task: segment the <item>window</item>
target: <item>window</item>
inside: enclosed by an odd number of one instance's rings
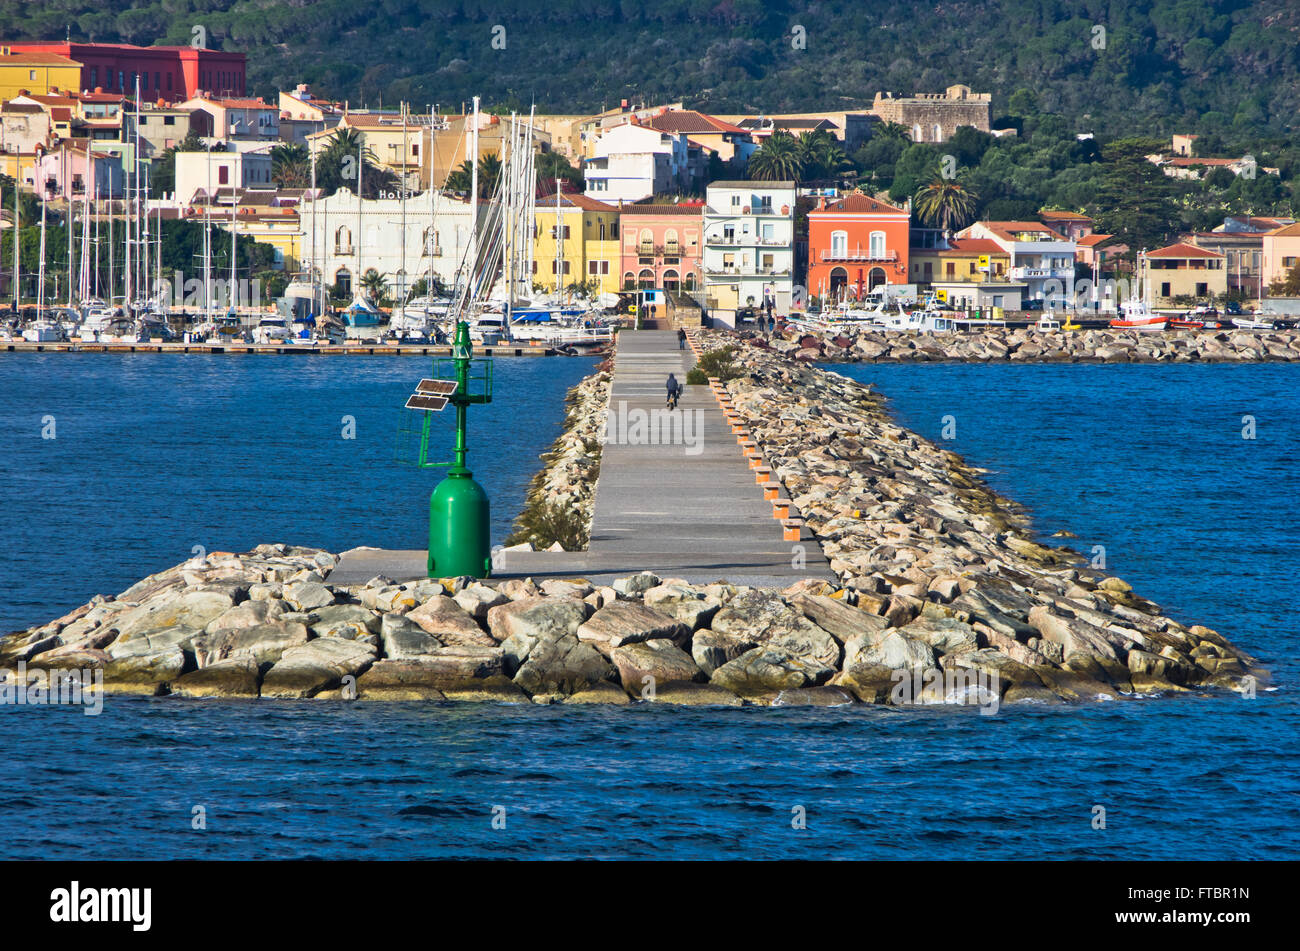
[[[166,77],[167,82],[166,83],[168,91],[171,91],[173,87],[173,77],[171,73],[168,73]]]
[[[1171,286],[1169,282],[1164,282],[1160,284],[1161,289],[1160,294],[1163,297],[1167,298],[1171,296]]]
[[[607,275],[609,272],[609,261],[590,261],[587,272],[591,275]]]
[[[170,125],[175,126],[175,116],[163,116],[163,125],[167,126]]]
[[[29,70],[29,80],[36,80],[37,76],[36,75],[36,70]]]
[[[350,229],[346,226],[340,226],[336,232],[335,253],[342,254],[346,254],[351,252],[351,236]]]
[[[1197,283],[1195,292],[1196,296],[1201,297],[1206,296],[1208,292],[1208,285],[1205,283]]]
[[[870,257],[873,259],[883,259],[886,255],[886,237],[884,232],[880,231],[874,231],[870,233],[869,243]]]
[[[847,253],[847,231],[834,231],[831,236],[831,257],[836,259],[843,258]]]
[[[950,280],[955,278],[955,265],[953,261],[945,262],[945,277]]]
[[[741,203],[741,199],[739,195],[731,195],[731,205],[733,208],[740,207]]]
[[[153,87],[155,91],[161,90],[161,81],[160,83],[161,75],[159,71],[155,71],[154,76],[154,83]]]
[[[90,89],[93,90],[98,86],[98,68],[93,66],[90,70]]]
[[[229,166],[223,164],[218,167],[218,184],[223,185],[229,184]]]

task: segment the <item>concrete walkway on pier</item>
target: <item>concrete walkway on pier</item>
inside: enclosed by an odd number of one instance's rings
[[[712,390],[707,386],[687,386],[674,419],[664,418],[665,380],[671,371],[683,382],[695,359],[691,349],[679,350],[675,331],[623,331],[618,335],[609,411],[615,424],[603,448],[587,552],[505,552],[494,577],[582,577],[598,584],[642,569],[700,584],[724,579],[743,584],[786,586],[802,578],[833,578],[818,543],[804,530],[798,540],[783,541],[783,531]],[[329,580],[337,584],[359,584],[380,573],[401,581],[424,576],[425,552],[349,551]],[[664,442],[640,434],[656,432]]]

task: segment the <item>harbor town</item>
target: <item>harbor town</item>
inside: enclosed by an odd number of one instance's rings
[[[1202,360],[1250,352],[1285,360],[1300,303],[1300,224],[1288,216],[1235,213],[1153,245],[1103,230],[1086,208],[1030,207],[1003,199],[975,212],[979,194],[963,177],[977,154],[1018,139],[1023,129],[998,117],[991,95],[955,84],[940,92],[880,93],[862,111],[713,115],[683,105],[626,99],[594,115],[510,111],[469,103],[373,108],[317,97],[305,83],[267,98],[248,93],[245,54],[196,48],[63,41],[0,45],[0,227],[1,348],[9,350],[140,350],[192,352],[442,352],[462,316],[479,345],[521,355],[607,350],[617,327],[778,329],[787,340],[816,335],[831,354],[862,334],[913,340],[882,352],[1002,355],[1132,353],[1178,350]],[[1140,161],[1161,186],[1254,189],[1287,173],[1251,157],[1203,155],[1196,135],[1175,135]],[[1159,333],[1190,336],[1187,346],[1146,341]],[[1098,147],[1090,133],[1072,137],[1081,155]],[[1243,333],[1275,340],[1244,349]],[[922,161],[934,164],[908,177],[899,170]],[[1050,334],[1075,341],[1054,347]]]

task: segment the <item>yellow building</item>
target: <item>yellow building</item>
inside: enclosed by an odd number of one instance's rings
[[[533,283],[551,291],[596,280],[600,293],[618,293],[620,273],[619,211],[617,207],[577,194],[562,194],[557,208],[556,197],[538,198],[534,242]],[[557,221],[563,230],[557,241]]]
[[[58,54],[20,51],[13,51],[8,47],[0,47],[0,99],[9,100],[25,92],[36,95],[48,95],[52,90],[75,91],[80,87],[82,64]]]

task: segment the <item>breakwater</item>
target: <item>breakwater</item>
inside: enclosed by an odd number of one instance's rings
[[[1253,331],[1230,329],[1151,332],[1110,329],[1042,332],[1032,328],[987,328],[940,334],[924,334],[863,328],[816,334],[789,327],[769,339],[750,334],[759,344],[769,346],[778,353],[814,362],[924,362],[943,361],[1047,363],[1054,362],[1125,363],[1146,362],[1300,362],[1300,331]]]
[[[1077,553],[1036,543],[1024,514],[982,484],[979,471],[893,423],[870,388],[742,342],[727,390],[760,449],[831,561],[836,581],[805,579],[780,589],[726,583],[693,584],[640,572],[601,586],[579,579],[429,579],[396,584],[383,577],[350,586],[329,583],[337,556],[315,549],[263,546],[242,555],[214,553],[152,576],[114,597],[99,597],[57,620],[0,639],[0,665],[13,681],[19,669],[96,671],[109,692],[229,697],[624,703],[637,700],[700,704],[980,703],[1061,702],[1218,688],[1248,693],[1263,675],[1253,659],[1213,630],[1169,618],[1122,580],[1088,568]],[[588,424],[600,415],[593,381],[577,415]],[[731,335],[706,334],[705,346],[736,341]]]

